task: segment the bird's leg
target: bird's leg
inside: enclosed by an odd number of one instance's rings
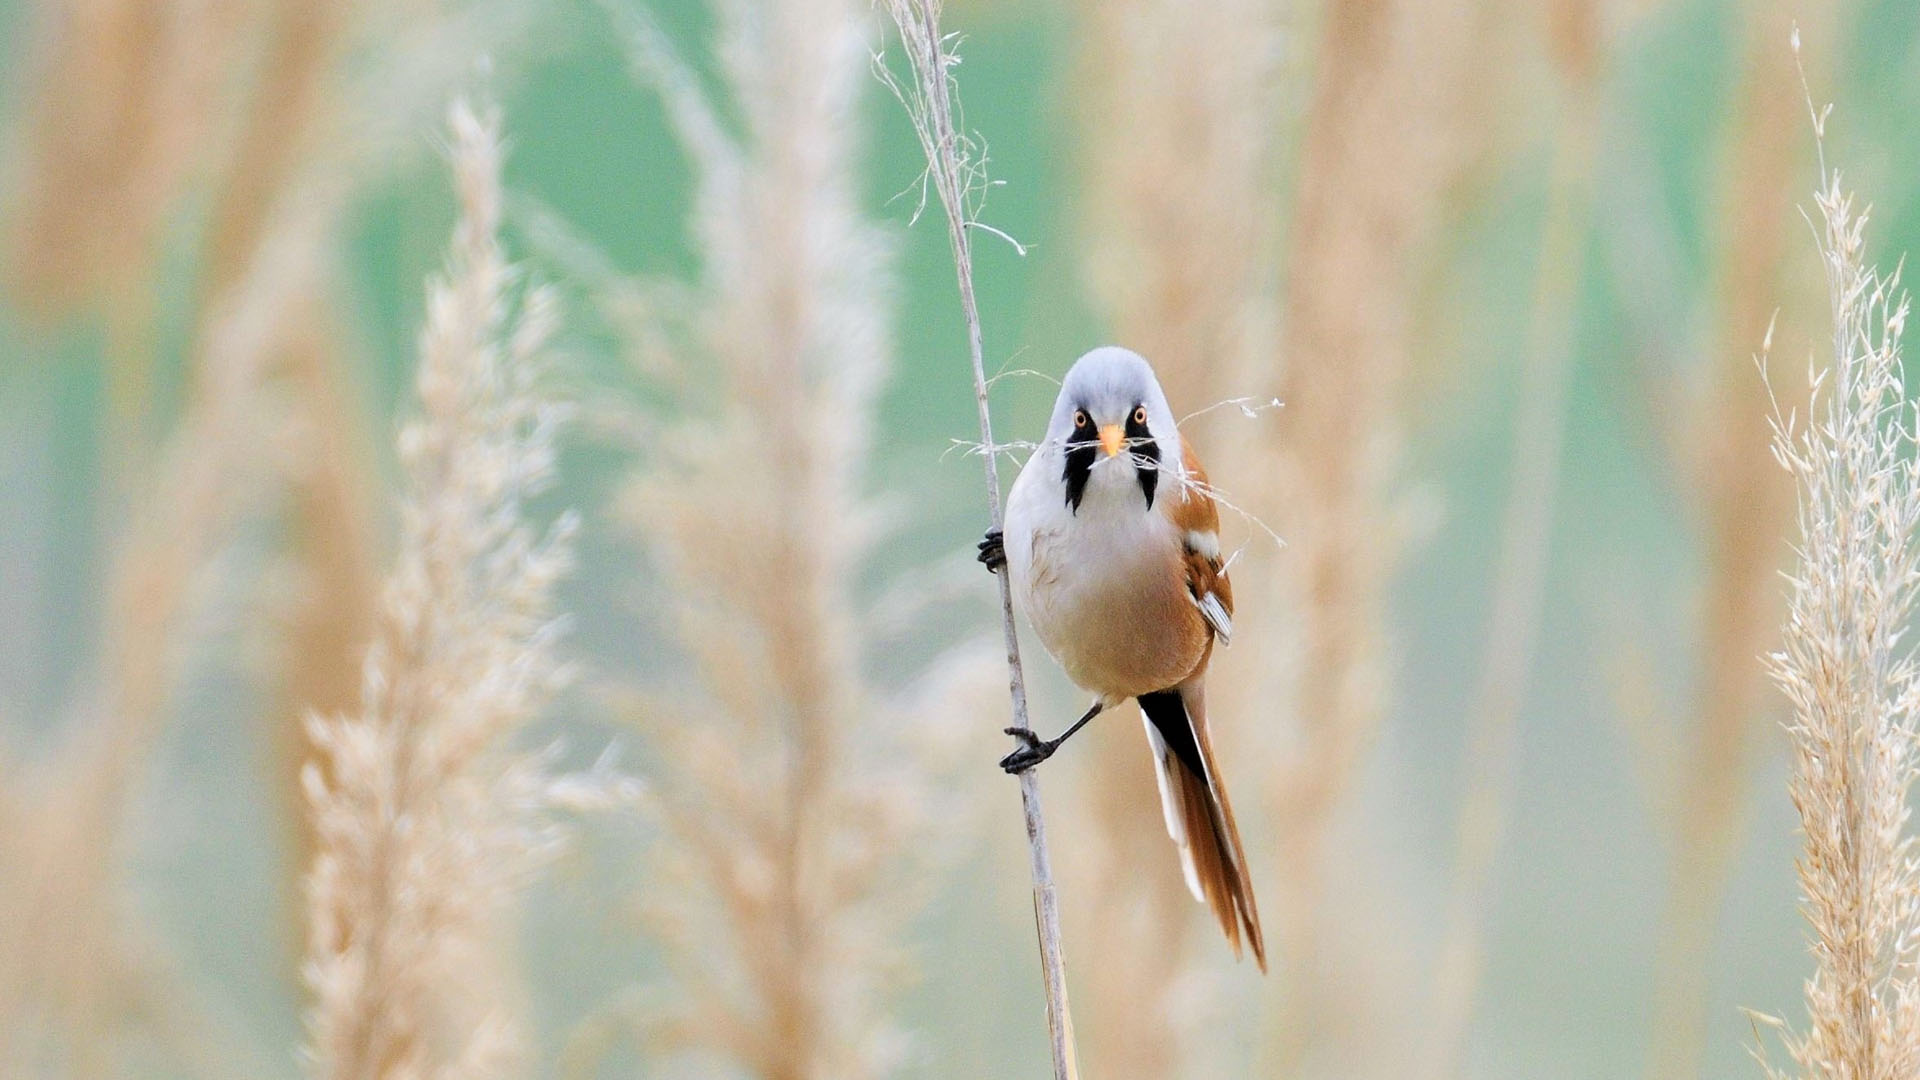
[[[1041,740],[1031,729],[1015,727],[1004,729],[1006,733],[1020,739],[1025,745],[1006,756],[999,763],[1000,767],[1010,774],[1019,774],[1048,759],[1065,742],[1098,715],[1103,709],[1103,703],[1097,700],[1086,712],[1061,735],[1051,740]]]
[[[1005,567],[1006,559],[1002,530],[998,528],[989,528],[979,546],[978,560],[985,565],[990,572],[998,573]]]

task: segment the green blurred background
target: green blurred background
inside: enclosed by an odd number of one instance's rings
[[[1700,420],[1685,395],[1713,394],[1724,342],[1715,321],[1740,89],[1751,68],[1799,96],[1782,20],[1724,0],[1641,0],[1605,6],[1588,226],[1578,241],[1567,404],[1539,632],[1518,722],[1508,821],[1489,885],[1485,957],[1463,1075],[1493,1078],[1623,1076],[1647,1069],[1671,845],[1661,817],[1685,811],[1658,786],[1630,712],[1637,695],[1675,713],[1696,689],[1705,552],[1698,488],[1678,473],[1668,442]],[[1390,588],[1388,709],[1347,804],[1362,842],[1339,849],[1426,964],[1443,930],[1475,682],[1482,663],[1558,120],[1531,12],[1513,4],[1481,67],[1489,146],[1449,206],[1417,314],[1395,491],[1416,526]],[[301,1029],[288,827],[268,781],[275,741],[261,722],[259,595],[274,589],[275,537],[243,532],[222,555],[161,734],[116,847],[140,923],[210,1018],[212,1036],[263,1077],[296,1075]],[[99,661],[105,569],[124,534],[108,428],[115,330],[87,307],[44,320],[0,298],[0,744],[14,763],[47,753],[82,712]],[[653,94],[635,82],[601,8],[566,1],[483,12],[491,74],[450,80],[489,87],[510,135],[511,226],[535,205],[560,216],[630,274],[692,275],[689,168]],[[984,218],[1028,245],[1026,256],[987,238],[977,246],[988,364],[1052,373],[1112,334],[1088,295],[1075,82],[1082,12],[1056,3],[954,2],[967,123],[987,137],[994,179]],[[898,251],[897,359],[882,399],[871,481],[900,517],[864,587],[873,596],[901,573],[968,549],[986,520],[977,460],[951,449],[975,432],[947,239],[931,216],[909,229],[920,151],[896,104],[875,81],[864,95],[863,199]],[[898,1007],[915,1046],[905,1076],[1040,1076],[1044,1042],[1014,784],[991,770],[997,742],[973,742],[982,820],[912,935],[919,981]],[[337,252],[358,402],[378,433],[389,431],[407,406],[425,278],[438,267],[454,208],[439,147],[439,102],[402,114],[395,152],[356,162]],[[1707,954],[1706,1077],[1755,1075],[1746,1007],[1795,1019],[1809,962],[1795,905],[1796,818],[1786,796],[1776,701],[1768,692],[1728,883]],[[1814,96],[1837,103],[1825,150],[1874,209],[1873,247],[1885,265],[1920,242],[1920,5],[1860,0],[1805,13]],[[652,836],[641,824],[595,821],[581,850],[533,892],[523,949],[546,1064],[588,1016],[650,978],[659,957],[626,910]],[[571,438],[554,502],[586,510],[581,569],[564,588],[573,652],[592,672],[641,673],[664,662],[643,559],[608,515],[629,459],[588,425]],[[148,328],[158,427],[180,409],[209,193],[188,182],[162,221]],[[5,2],[0,19],[8,59],[0,126],[21,133],[42,87],[35,49],[60,6]],[[569,319],[564,378],[590,405],[648,395],[593,318]],[[1320,13],[1310,2],[1283,12],[1281,147],[1298,147]],[[1799,200],[1777,207],[1789,256],[1778,307],[1818,317],[1818,270]],[[588,682],[565,699],[551,726],[582,761],[618,731]],[[905,650],[914,657],[993,625],[985,576]],[[997,385],[997,420],[1010,438],[1039,435],[1053,387],[1031,376]],[[653,4],[665,28],[709,80],[714,17],[698,3]],[[196,1074],[169,1052],[132,1040],[117,1071],[145,1077]],[[1812,190],[1811,125],[1799,110],[1776,137],[1795,161],[1794,190]],[[596,1075],[705,1075],[651,1063],[629,1046],[612,1051]],[[1077,695],[1037,659],[1039,715],[1065,718]],[[1102,963],[1067,922],[1067,953],[1074,980],[1098,980]],[[1228,1059],[1251,1071],[1250,1015],[1219,1032]],[[568,272],[519,231],[512,249],[565,289]],[[1217,953],[1224,996],[1258,994],[1257,978]],[[1075,844],[1077,802],[1054,799],[1054,844]],[[1094,781],[1069,753],[1048,769],[1065,791]],[[20,135],[0,163],[11,186],[26,168]],[[1431,974],[1419,963],[1400,972],[1415,1001]],[[1737,343],[1742,356],[1759,348],[1762,324]],[[1776,359],[1797,381],[1803,353]],[[1246,423],[1289,424],[1287,409]],[[1349,1075],[1335,1056],[1314,1073]],[[1818,340],[1817,320],[1788,341]]]

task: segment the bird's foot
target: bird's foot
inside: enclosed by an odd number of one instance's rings
[[[1051,757],[1063,740],[1042,740],[1030,729],[1018,727],[1004,728],[1005,733],[1020,739],[1024,745],[1001,759],[998,765],[1008,774],[1019,775]]]
[[[979,545],[978,559],[991,572],[998,573],[1005,567],[1006,563],[1003,534],[1002,529],[994,528],[988,530]]]

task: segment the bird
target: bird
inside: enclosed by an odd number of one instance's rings
[[[1212,908],[1237,958],[1245,940],[1262,972],[1266,971],[1264,942],[1246,859],[1209,732],[1204,681],[1216,646],[1230,643],[1234,602],[1220,543],[1218,510],[1203,468],[1182,433],[1149,362],[1128,349],[1105,345],[1081,356],[1066,373],[1044,439],[1028,458],[1010,491],[1001,528],[988,530],[978,556],[990,571],[1007,574],[1014,604],[1070,680],[1095,698],[1084,714],[1056,739],[1043,740],[1027,727],[1006,729],[1023,743],[1000,766],[1016,775],[1045,760],[1097,716],[1132,699],[1138,704],[1155,768],[1166,826],[1177,850],[1185,882],[1196,899]]]

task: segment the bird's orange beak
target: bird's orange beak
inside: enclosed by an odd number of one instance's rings
[[[1100,427],[1098,433],[1100,442],[1107,456],[1111,457],[1120,454],[1125,442],[1125,437],[1122,427],[1116,424],[1109,424]]]

